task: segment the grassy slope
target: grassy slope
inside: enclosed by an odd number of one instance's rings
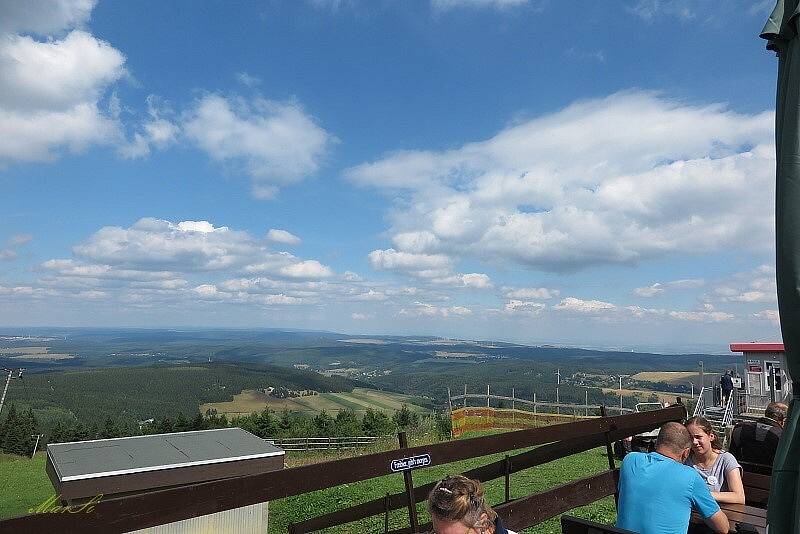
[[[33,459],[12,455],[0,454],[0,506],[0,517],[9,517],[26,513],[29,508],[35,507],[53,494],[53,488],[45,472],[46,452],[38,452]]]
[[[391,493],[403,492],[403,477],[397,474],[270,502],[269,533],[285,533],[291,521],[311,517],[356,504]],[[0,517],[8,517],[21,514],[47,499],[54,492],[44,470],[45,454],[39,452],[33,460],[0,454],[0,487],[5,488],[0,494]],[[597,449],[512,475],[511,482],[512,499],[552,487],[569,480],[580,478],[607,468],[604,450]],[[502,454],[426,469],[414,473],[415,484],[421,484],[438,479],[447,474],[460,472],[502,458]],[[573,512],[578,515],[604,522],[612,522],[615,518],[613,499],[608,498]],[[358,533],[380,531],[383,527],[382,515],[329,531]],[[487,484],[488,502],[500,502],[503,498],[503,481],[499,479]],[[287,460],[292,465],[325,460],[319,453],[301,454],[292,453]],[[561,532],[557,518],[525,531],[545,534]],[[407,525],[407,516],[404,510],[399,510],[390,515],[391,526],[396,527]],[[425,519],[426,515],[420,504],[420,517]]]

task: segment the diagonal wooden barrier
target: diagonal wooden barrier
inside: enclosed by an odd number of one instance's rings
[[[462,460],[522,449],[559,441],[587,439],[587,443],[598,436],[605,440],[607,434],[627,435],[659,426],[665,422],[684,419],[686,415],[683,406],[674,406],[663,410],[613,417],[607,417],[417,447],[379,453],[260,474],[225,479],[160,490],[98,502],[92,511],[78,514],[33,514],[0,521],[0,532],[29,533],[52,532],[67,533],[122,533],[249,505],[391,474],[398,461],[404,458],[428,456],[428,465],[439,465]],[[553,449],[552,454],[567,456]]]

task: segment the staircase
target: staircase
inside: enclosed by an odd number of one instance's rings
[[[701,416],[708,420],[711,425],[716,436],[721,440],[723,449],[727,444],[727,427],[731,425],[733,420],[733,408],[735,403],[734,398],[737,395],[730,395],[726,406],[714,406],[706,405],[704,399],[704,394],[707,388],[702,388],[693,416]]]

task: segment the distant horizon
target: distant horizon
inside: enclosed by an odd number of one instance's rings
[[[421,334],[363,333],[353,333],[342,331],[282,327],[248,326],[141,326],[130,325],[124,326],[60,326],[56,325],[36,326],[16,326],[0,325],[0,336],[14,336],[21,337],[26,335],[25,329],[36,330],[109,330],[172,331],[176,332],[185,331],[203,332],[220,331],[254,332],[265,331],[295,333],[316,333],[355,338],[369,338],[438,339],[445,339],[464,342],[497,343],[530,347],[568,348],[604,352],[634,352],[642,354],[684,355],[688,354],[719,355],[733,354],[729,349],[729,344],[715,351],[712,350],[715,344],[680,345],[683,349],[667,352],[663,352],[667,345],[605,345],[563,341],[531,340],[527,341],[521,340],[457,337],[453,336]],[[728,343],[747,342],[783,342],[779,340],[759,341],[735,339]]]

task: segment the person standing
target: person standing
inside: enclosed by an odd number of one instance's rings
[[[723,407],[727,406],[727,403],[731,396],[732,392],[734,388],[733,381],[730,370],[726,370],[724,375],[720,378],[721,394],[721,404]]]
[[[680,423],[670,422],[662,425],[657,438],[655,452],[649,453],[632,452],[625,456],[620,471],[617,527],[643,534],[685,534],[688,528],[692,509],[697,510],[707,526],[715,533],[728,533],[729,521],[711,494],[706,483],[695,470],[683,464],[690,452],[692,440],[688,430]]]

